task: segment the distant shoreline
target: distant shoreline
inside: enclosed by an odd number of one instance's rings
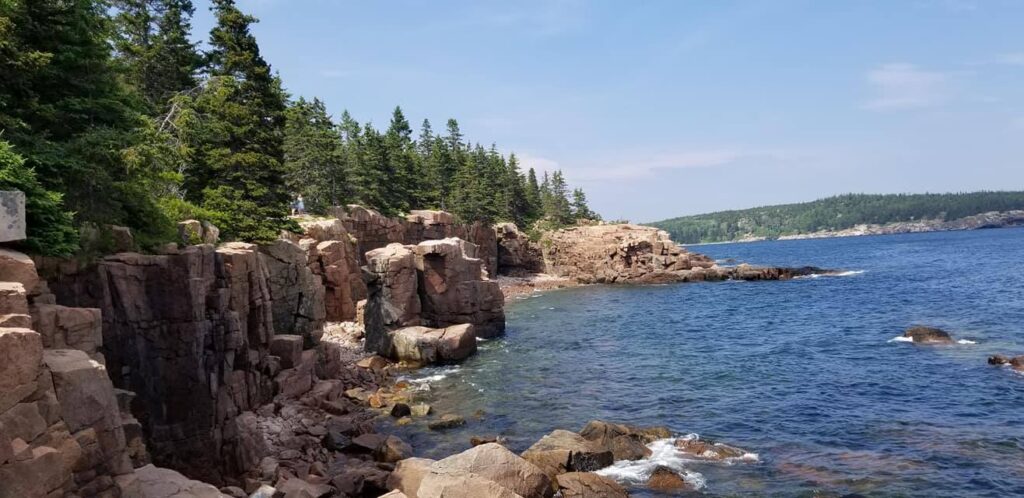
[[[817,231],[804,234],[789,234],[773,238],[761,236],[747,236],[733,240],[695,243],[680,243],[684,246],[692,246],[771,241],[837,238],[879,235],[890,235],[912,233],[923,233],[978,230],[985,229],[1015,228],[1024,226],[1024,209],[1004,212],[990,212],[966,217],[950,221],[934,220],[895,222],[882,225],[874,224],[862,224],[846,229]]]

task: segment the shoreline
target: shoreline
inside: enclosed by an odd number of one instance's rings
[[[974,226],[935,226],[925,222],[901,222],[885,225],[861,225],[847,229],[832,231],[819,231],[801,234],[787,234],[772,238],[761,236],[747,236],[734,240],[692,243],[680,243],[684,247],[688,247],[725,244],[801,240],[810,240],[873,236],[952,232],[964,232],[984,230],[1024,228],[1024,225],[1016,223],[993,226],[986,225]],[[955,220],[951,222],[942,223],[957,223],[963,220]]]
[[[503,293],[505,304],[509,304],[518,300],[525,299],[533,295],[549,291],[577,287],[582,285],[573,279],[541,273],[532,273],[522,277],[508,276],[498,276],[496,280]]]

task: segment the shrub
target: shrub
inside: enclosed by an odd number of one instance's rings
[[[61,194],[47,190],[39,183],[34,170],[26,166],[22,157],[15,153],[9,143],[0,140],[0,190],[19,190],[25,193],[26,203],[27,240],[21,243],[26,250],[33,253],[55,256],[71,256],[79,247],[78,233],[74,227],[73,213],[64,210]]]

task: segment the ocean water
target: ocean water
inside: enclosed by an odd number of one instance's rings
[[[438,458],[468,448],[471,435],[501,435],[512,450],[521,451],[552,429],[579,430],[590,419],[669,427],[681,436],[693,433],[743,448],[753,455],[726,464],[690,461],[675,453],[667,442],[655,443],[652,461],[622,462],[604,472],[628,484],[642,479],[655,463],[666,463],[685,473],[704,496],[1024,496],[1024,375],[985,364],[988,354],[1024,354],[1024,229],[998,230],[698,246],[691,249],[725,261],[778,265],[810,265],[847,270],[843,275],[776,282],[735,282],[641,286],[593,286],[555,291],[515,302],[508,307],[508,335],[480,344],[480,353],[459,366],[432,368],[410,373],[437,413],[459,413],[469,420],[464,428],[432,433],[418,423],[396,429],[421,455]],[[963,343],[949,346],[923,346],[891,340],[914,323],[945,328]],[[660,496],[635,485],[633,496]]]

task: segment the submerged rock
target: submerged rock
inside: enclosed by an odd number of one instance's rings
[[[923,326],[915,326],[905,330],[904,337],[909,338],[915,343],[932,344],[950,344],[954,342],[949,333],[940,329]]]
[[[648,480],[647,485],[649,488],[660,491],[673,491],[690,490],[694,488],[685,481],[685,479],[673,470],[665,466],[657,466],[654,470]]]
[[[444,414],[439,419],[428,423],[428,428],[432,430],[441,430],[448,429],[464,425],[466,423],[464,418],[458,415],[450,414]]]
[[[1001,355],[995,355],[988,358],[988,363],[991,365],[1004,365],[1008,366],[1014,370],[1020,372],[1024,372],[1024,355],[1017,356],[1012,358]]]
[[[744,450],[729,445],[703,440],[696,436],[691,436],[680,438],[675,443],[675,447],[679,450],[694,457],[709,460],[719,461],[734,458],[740,458],[748,453]]]

